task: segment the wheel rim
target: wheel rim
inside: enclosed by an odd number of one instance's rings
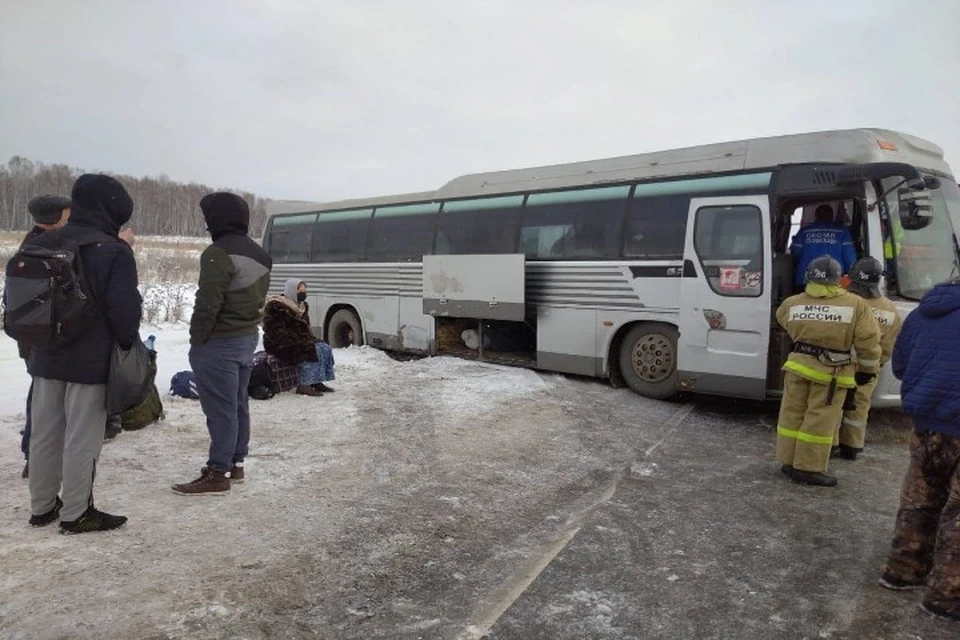
[[[648,334],[637,340],[634,346],[632,357],[632,362],[634,373],[645,382],[654,383],[664,382],[673,373],[675,362],[674,346],[671,340],[665,336],[658,334]]]

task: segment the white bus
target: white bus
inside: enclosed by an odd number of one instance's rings
[[[960,190],[938,146],[915,137],[886,130],[858,129],[756,139],[592,161],[460,176],[435,191],[330,203],[274,202],[262,242],[275,261],[271,289],[279,292],[288,277],[306,280],[315,330],[335,347],[366,344],[389,350],[452,355],[606,379],[652,397],[665,398],[682,391],[760,399],[781,395],[781,367],[792,345],[773,318],[778,304],[793,291],[793,266],[788,249],[794,231],[818,204],[830,203],[849,229],[860,256],[872,255],[887,265],[886,290],[905,316],[933,285],[960,275],[956,229],[960,222]],[[876,406],[899,405],[899,383],[885,370],[875,396]]]

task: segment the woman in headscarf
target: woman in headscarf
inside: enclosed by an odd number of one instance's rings
[[[306,301],[306,283],[292,277],[286,281],[283,296],[270,296],[265,306],[263,343],[266,352],[286,364],[300,366],[300,376],[296,394],[318,396],[333,390],[324,383],[335,379],[333,353],[328,344],[317,339],[312,332],[308,305]]]

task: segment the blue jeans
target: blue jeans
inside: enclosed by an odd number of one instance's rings
[[[234,463],[243,461],[248,453],[250,433],[250,418],[248,404],[248,389],[254,352],[259,339],[258,334],[227,338],[213,338],[200,345],[193,345],[190,350],[189,359],[195,378],[211,441],[207,465],[210,469],[227,473]]]
[[[335,379],[334,366],[335,364],[333,352],[327,343],[320,341],[315,343],[315,348],[318,358],[318,362],[303,362],[300,366],[300,370],[299,385],[307,385],[331,381]]]

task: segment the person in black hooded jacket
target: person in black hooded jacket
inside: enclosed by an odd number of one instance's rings
[[[185,496],[227,492],[231,482],[244,480],[243,462],[248,452],[250,421],[248,405],[248,389],[254,352],[259,341],[259,328],[269,284],[272,261],[268,254],[248,236],[249,208],[243,199],[231,193],[220,192],[206,195],[199,203],[213,242],[202,254],[198,289],[190,327],[190,359],[211,440],[207,465],[201,469],[200,477],[191,482],[173,485],[173,491]]]
[[[59,233],[65,238],[82,239],[96,237],[98,241],[81,247],[79,256],[90,293],[102,311],[86,333],[70,344],[53,349],[31,349],[27,369],[34,379],[32,434],[30,443],[29,476],[32,516],[29,522],[36,526],[50,524],[60,517],[60,528],[65,534],[114,529],[126,523],[126,518],[101,512],[94,507],[92,491],[97,461],[103,443],[106,420],[106,387],[113,344],[128,350],[138,339],[142,300],[139,293],[136,263],[130,245],[119,238],[120,230],[133,214],[133,203],[128,193],[118,181],[106,175],[86,174],[78,178],[73,188],[71,218]],[[57,496],[62,484],[63,498]]]

